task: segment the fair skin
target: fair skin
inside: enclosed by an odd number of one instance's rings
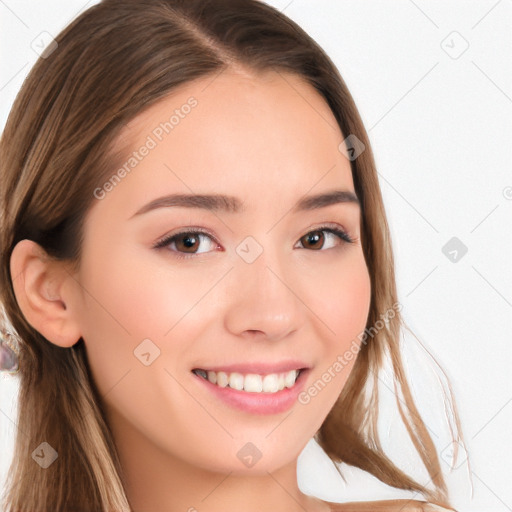
[[[142,146],[155,128],[194,95],[198,103],[102,200],[96,199],[86,218],[80,270],[73,272],[63,263],[49,261],[35,243],[22,240],[13,251],[11,266],[16,296],[27,320],[52,343],[68,348],[83,337],[93,378],[101,394],[125,474],[126,491],[134,512],[159,512],[163,510],[253,511],[328,511],[329,504],[300,492],[296,475],[298,455],[320,427],[338,397],[353,367],[354,358],[307,405],[297,401],[285,412],[258,415],[233,408],[212,395],[191,369],[255,361],[268,362],[298,359],[309,367],[304,390],[318,380],[365,328],[371,297],[370,278],[361,244],[360,209],[357,202],[338,202],[314,209],[295,212],[292,207],[303,197],[341,189],[355,194],[349,161],[338,148],[344,138],[328,105],[313,88],[294,76],[272,73],[253,75],[225,71],[212,81],[212,76],[185,85],[137,116],[124,129],[118,147],[129,147],[128,155]],[[157,197],[174,194],[223,194],[239,198],[244,207],[241,212],[184,207],[162,207],[134,216],[138,210]],[[178,240],[158,250],[152,246],[165,235],[201,227],[212,235],[200,237],[188,252]],[[147,338],[160,349],[160,355],[147,367],[133,353]],[[250,264],[235,249],[250,235],[264,251]],[[263,456],[250,468],[243,464],[236,453],[250,441]],[[347,242],[326,230],[325,226],[344,230],[354,242]],[[316,243],[306,236],[312,232],[322,235]]]

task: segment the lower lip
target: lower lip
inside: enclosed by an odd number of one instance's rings
[[[285,388],[275,393],[261,392],[249,392],[237,390],[227,387],[223,388],[192,372],[194,376],[201,381],[207,390],[230,406],[240,410],[254,414],[277,414],[286,411],[291,408],[296,401],[305,384],[309,369],[303,369],[294,384],[291,388]]]

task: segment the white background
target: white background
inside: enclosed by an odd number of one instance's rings
[[[392,233],[397,267],[397,281],[404,317],[422,343],[440,362],[451,382],[460,413],[470,464],[462,459],[451,473],[443,460],[454,506],[461,511],[512,511],[512,386],[510,376],[512,357],[512,153],[512,69],[512,0],[466,1],[422,1],[268,0],[299,24],[331,55],[356,101],[372,143]],[[37,55],[31,46],[43,31],[55,35],[83,9],[97,2],[0,0],[0,127],[4,125],[12,102]],[[368,474],[342,466],[347,482],[343,482],[315,443],[310,441],[299,461],[299,482],[304,491],[332,501],[377,499],[415,495],[386,487]],[[441,453],[448,442],[438,417],[439,404],[430,399],[428,377],[422,374],[425,361],[411,355],[408,359],[419,407]],[[0,380],[0,475],[2,482],[10,460],[14,428],[16,380],[4,375]],[[404,440],[396,414],[391,409],[383,419],[384,444],[406,469],[414,469],[412,448]],[[441,250],[452,237],[457,237],[469,250],[456,262],[451,262]],[[389,402],[390,389],[383,385],[383,400]]]

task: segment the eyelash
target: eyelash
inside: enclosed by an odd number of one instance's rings
[[[212,239],[216,243],[218,243],[210,233],[200,228],[192,228],[194,229],[189,229],[164,237],[156,242],[153,246],[154,249],[161,249],[173,242],[180,236],[184,234],[202,234],[207,236]],[[324,225],[307,232],[306,235],[314,232],[323,231],[329,232],[339,237],[343,242],[351,244],[355,243],[356,239],[351,238],[346,232],[338,228]],[[189,253],[189,254],[178,251],[171,251],[175,253],[175,257],[179,259],[187,259],[196,257],[200,254]]]

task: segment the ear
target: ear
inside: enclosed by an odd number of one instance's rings
[[[76,291],[77,283],[66,268],[63,262],[50,258],[41,246],[30,240],[21,240],[13,250],[10,262],[10,269],[14,292],[20,308],[28,323],[49,341],[61,347],[69,347],[75,344],[81,337],[76,309],[73,301]]]

